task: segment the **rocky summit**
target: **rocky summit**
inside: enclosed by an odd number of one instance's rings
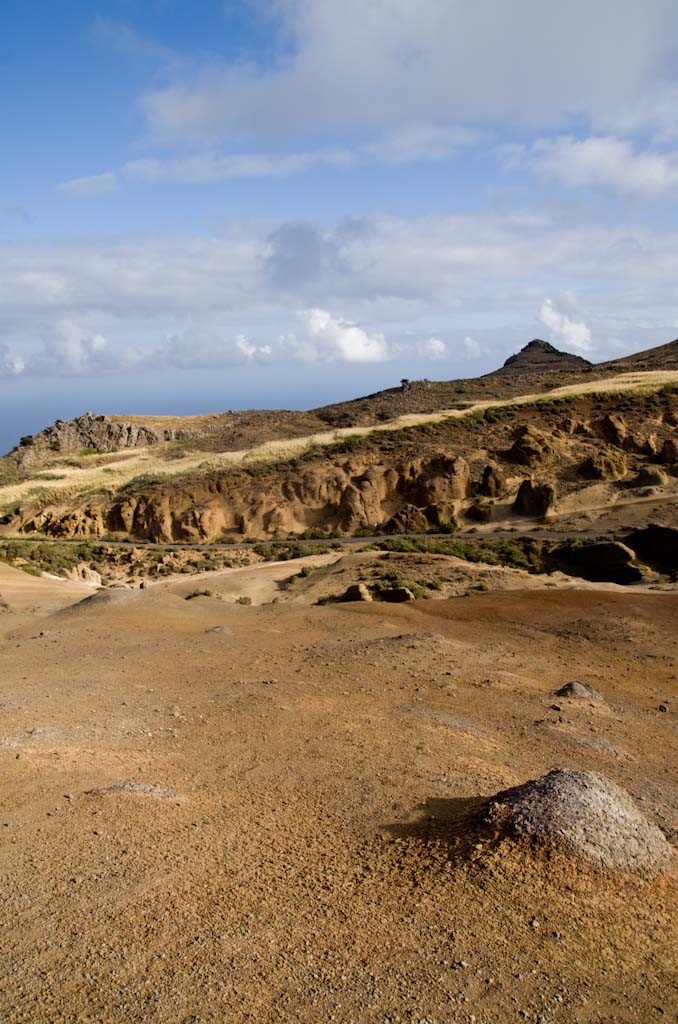
[[[539,373],[545,371],[578,371],[583,372],[592,369],[592,364],[582,357],[571,353],[560,351],[549,343],[539,339],[533,339],[517,353],[508,357],[501,369],[495,372],[500,374],[513,373]]]

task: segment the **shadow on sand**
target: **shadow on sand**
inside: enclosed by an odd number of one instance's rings
[[[487,806],[488,798],[484,797],[454,798],[440,798],[432,797],[415,809],[419,815],[416,820],[382,825],[385,832],[398,839],[414,839],[424,843],[446,844],[452,857],[465,857],[475,846],[481,838],[485,841],[489,838],[481,820],[483,809]]]

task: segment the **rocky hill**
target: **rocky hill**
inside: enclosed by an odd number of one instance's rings
[[[507,522],[516,517],[539,518],[602,503],[611,505],[655,497],[658,502],[678,497],[678,388],[666,387],[648,393],[609,398],[601,393],[485,408],[467,416],[442,418],[410,427],[351,436],[287,459],[242,466],[209,467],[170,477],[137,477],[118,489],[105,488],[82,495],[51,493],[11,510],[4,520],[10,530],[62,538],[110,535],[165,542],[190,542],[279,538],[309,533],[344,535],[380,532],[395,533],[453,529],[464,524]]]
[[[186,543],[275,539],[312,533],[323,535],[418,532],[511,523],[513,519],[583,514],[587,508],[626,507],[655,500],[667,526],[678,505],[678,390],[663,376],[627,381],[609,391],[610,367],[596,367],[535,340],[493,374],[466,382],[402,382],[401,388],[350,403],[304,413],[265,411],[183,418],[82,416],[53,426],[22,442],[7,459],[17,476],[0,487],[0,527],[6,533],[41,533],[54,538],[103,537]],[[655,367],[672,358],[677,342],[645,355]],[[432,409],[419,423],[394,418],[398,413]],[[326,428],[348,424],[348,437]],[[550,399],[543,380],[560,391]],[[455,405],[447,400],[455,393],[463,394]],[[397,394],[404,404],[388,403]]]
[[[616,359],[600,364],[600,368],[610,371],[617,372],[665,370],[673,370],[678,369],[678,338],[668,343],[621,358]]]
[[[504,364],[495,374],[516,374],[573,371],[587,372],[594,368],[592,364],[580,356],[560,351],[549,343],[539,339],[534,339],[525,346],[517,353],[509,357]]]

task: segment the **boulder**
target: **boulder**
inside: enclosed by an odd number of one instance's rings
[[[425,532],[430,528],[430,524],[425,512],[411,504],[407,504],[385,524],[385,531],[392,534],[415,533],[421,533]]]
[[[678,463],[678,441],[672,438],[664,441],[659,458],[662,463],[672,465]]]
[[[499,466],[495,463],[490,463],[484,467],[482,480],[478,489],[478,494],[485,497],[494,498],[500,498],[505,496],[507,492],[507,484],[505,475]]]
[[[514,442],[506,457],[514,462],[528,466],[537,465],[553,454],[554,449],[548,437],[542,432],[528,424],[518,428],[514,436]]]
[[[547,775],[501,792],[492,797],[478,813],[478,820],[498,838],[507,837],[551,850],[600,867],[651,875],[668,871],[673,859],[673,849],[660,829],[644,817],[626,791],[603,776],[590,771],[562,769],[551,770]]]
[[[665,486],[668,482],[668,477],[666,473],[657,466],[643,466],[636,477],[632,482],[633,487],[650,486]]]
[[[389,603],[401,603],[415,600],[415,596],[409,588],[405,587],[392,587],[394,588],[383,589],[378,592],[378,596],[379,600]]]
[[[614,582],[620,584],[628,584],[638,582],[643,578],[641,569],[636,563],[636,553],[625,544],[614,541],[603,541],[586,543],[568,542],[549,551],[549,560],[565,572],[595,582]]]
[[[579,700],[583,700],[595,703],[604,703],[604,698],[602,694],[588,683],[577,681],[572,681],[567,683],[555,692],[555,696]]]
[[[593,453],[585,458],[580,465],[579,470],[580,474],[586,478],[594,480],[612,481],[621,479],[627,474],[627,465],[625,456],[620,452],[613,449],[609,449]]]
[[[678,528],[652,524],[647,527],[635,530],[626,537],[628,544],[641,558],[660,570],[666,572],[672,572],[678,569]]]
[[[474,522],[483,523],[487,523],[491,521],[493,512],[493,506],[487,503],[480,502],[476,502],[468,508],[465,513],[466,518]]]
[[[361,582],[351,585],[347,588],[342,598],[343,602],[369,602],[373,600],[372,595],[365,583]]]
[[[553,484],[546,482],[539,483],[532,478],[527,478],[521,484],[512,507],[517,514],[530,517],[543,517],[554,507],[556,500],[556,492]]]

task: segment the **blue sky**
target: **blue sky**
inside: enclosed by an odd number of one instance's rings
[[[678,9],[675,0],[573,0],[561,6],[530,0],[417,0],[180,0],[67,0],[5,0],[0,7],[0,70],[3,145],[0,178],[0,448],[57,417],[84,411],[193,411],[261,406],[305,407],[390,386],[403,376],[442,379],[486,373],[535,335],[598,361],[678,336],[675,290],[678,243]]]

